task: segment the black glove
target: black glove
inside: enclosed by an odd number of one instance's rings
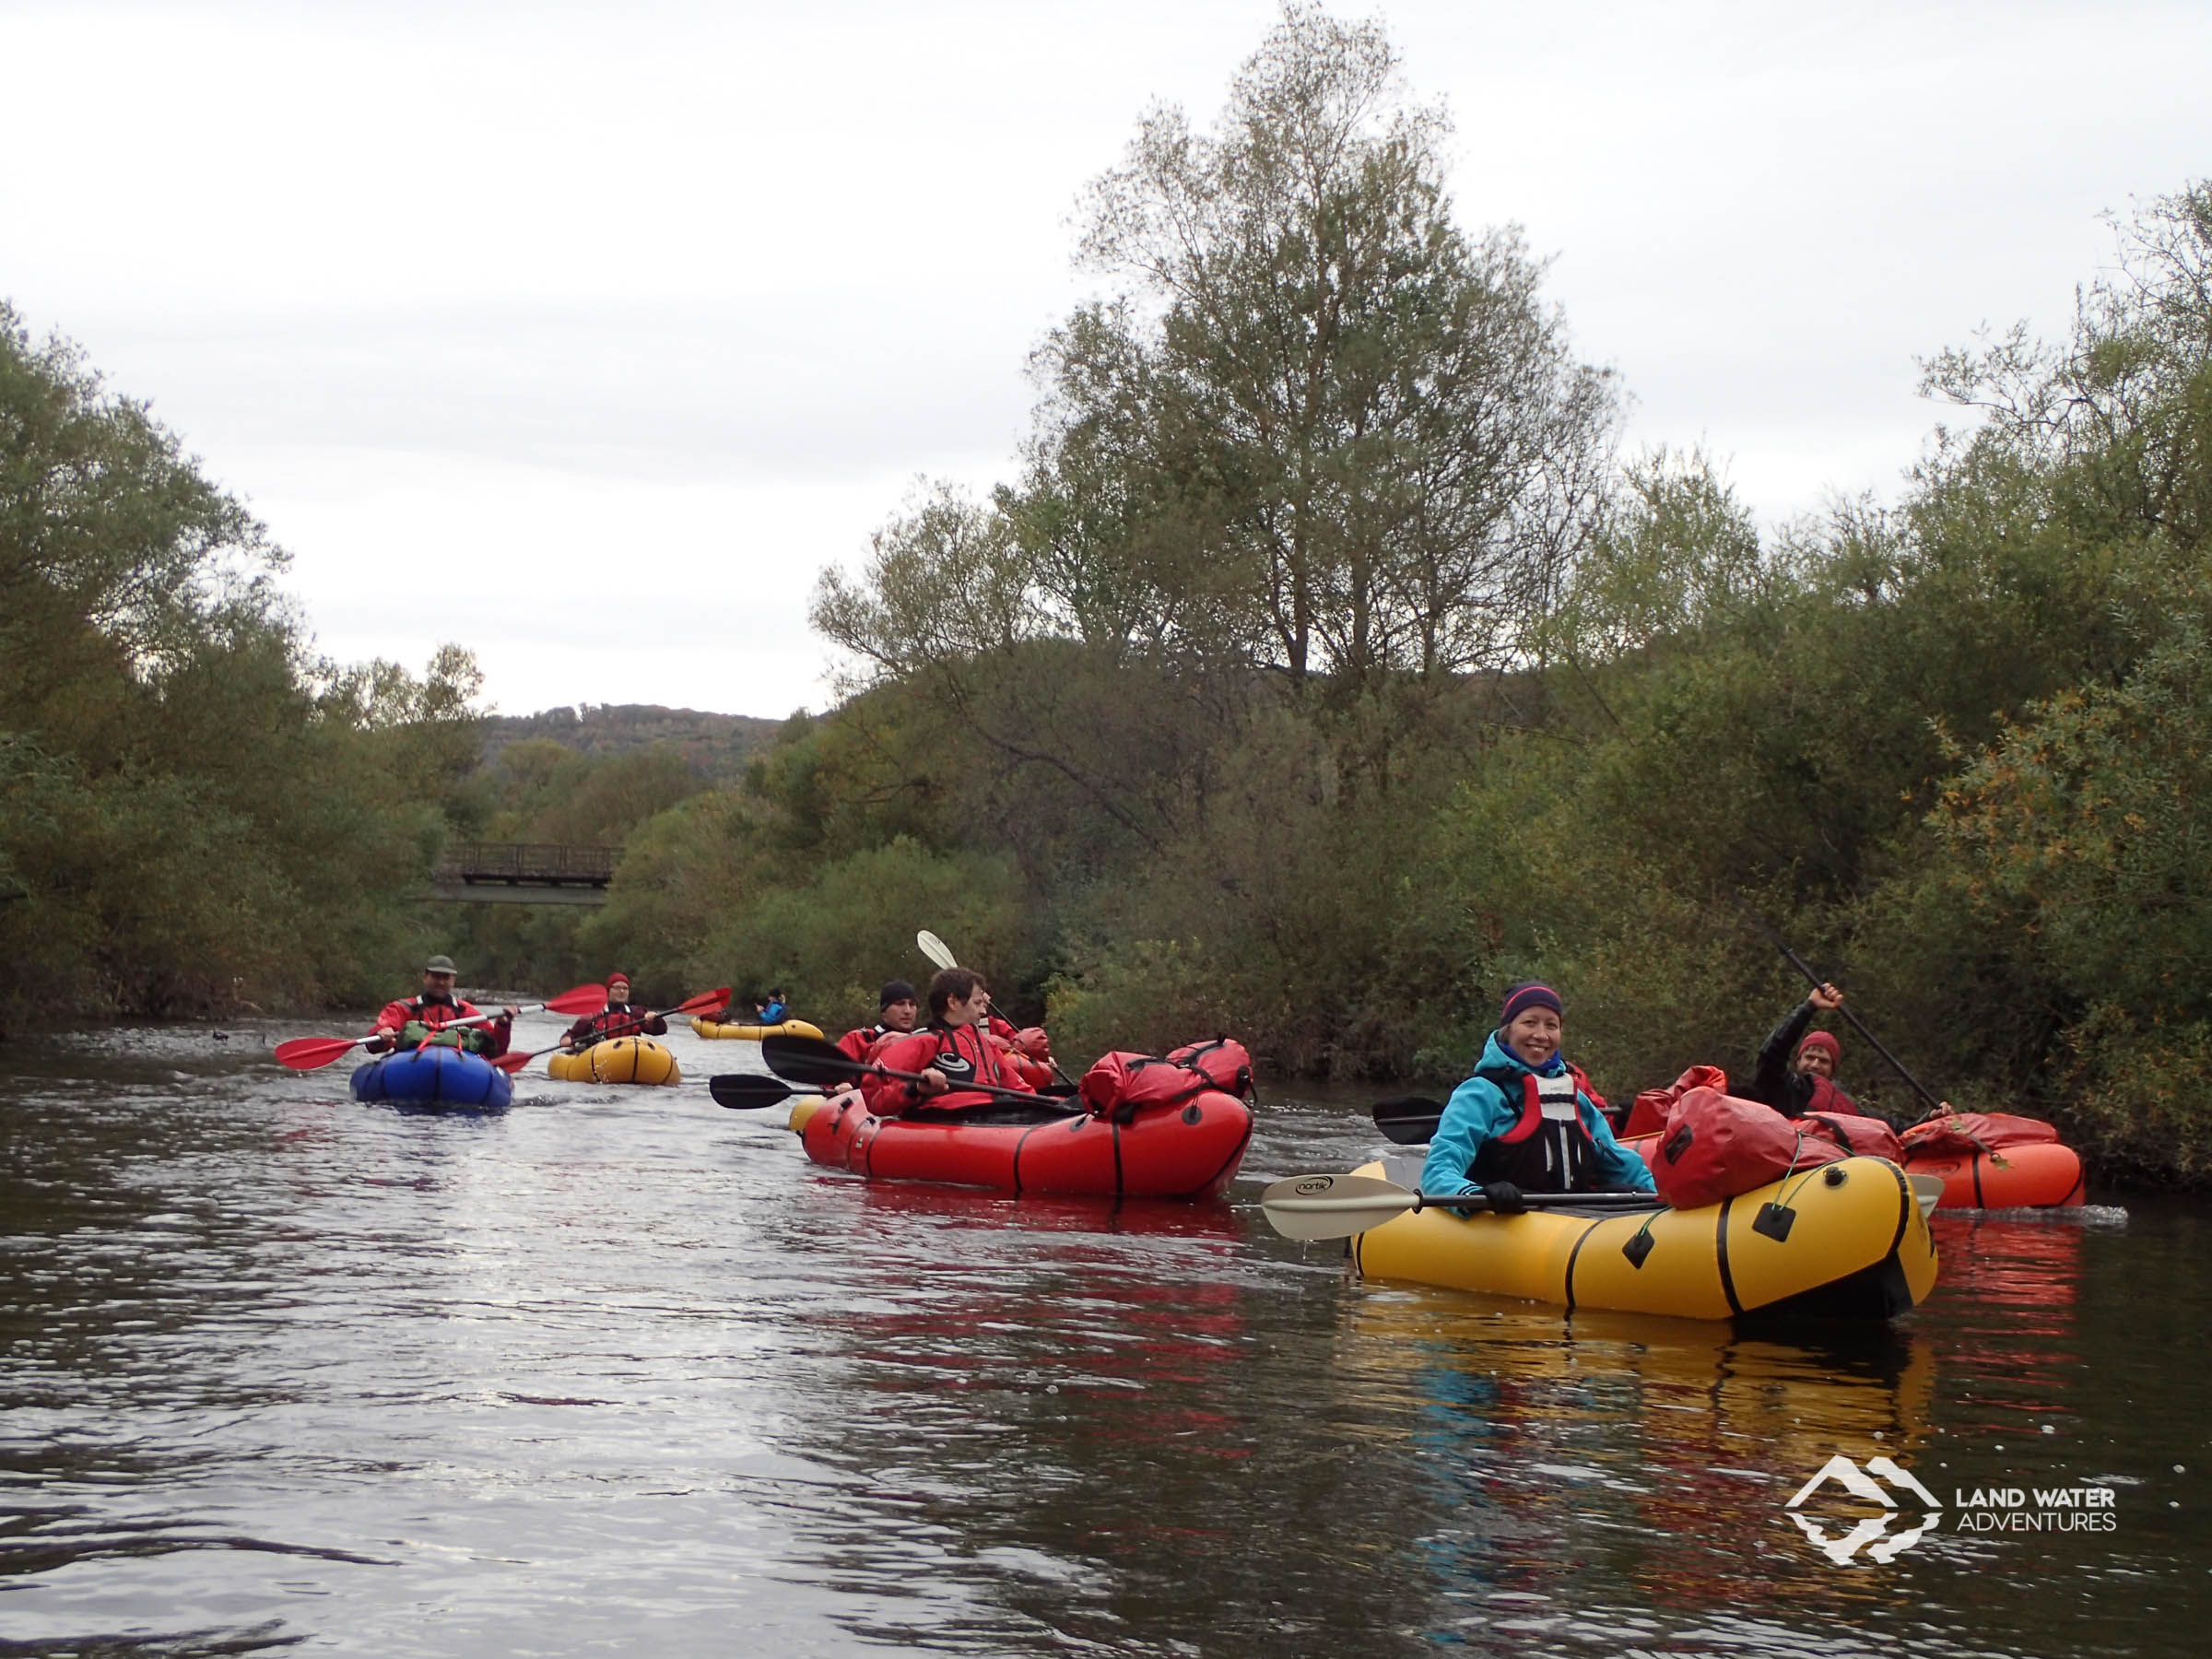
[[[1526,1207],[1521,1189],[1512,1182],[1499,1181],[1484,1184],[1481,1190],[1492,1213],[1509,1215],[1525,1213]]]
[[[372,1037],[365,1041],[363,1046],[366,1053],[372,1054],[380,1054],[384,1053],[393,1045],[390,1041],[382,1037]]]

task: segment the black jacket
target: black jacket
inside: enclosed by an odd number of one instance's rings
[[[1792,1061],[1818,1009],[1809,999],[1799,1004],[1771,1033],[1759,1050],[1746,1098],[1768,1104],[1789,1119],[1797,1119],[1811,1108],[1822,1080],[1794,1069]],[[1881,1116],[1853,1101],[1849,1102],[1860,1114],[1881,1121]],[[1844,1092],[1830,1081],[1830,1086],[1839,1095]]]

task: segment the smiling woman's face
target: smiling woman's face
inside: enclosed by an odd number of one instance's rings
[[[1504,1029],[1503,1041],[1522,1060],[1534,1066],[1542,1066],[1559,1052],[1563,1031],[1560,1015],[1547,1007],[1537,1006],[1522,1010]]]

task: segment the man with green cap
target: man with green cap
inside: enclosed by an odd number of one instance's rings
[[[394,1048],[417,1048],[425,1042],[458,1048],[490,1058],[507,1053],[516,1007],[509,1005],[487,1025],[473,1026],[454,1024],[478,1016],[479,1010],[455,993],[457,971],[449,956],[434,955],[424,965],[422,993],[417,997],[391,1002],[379,1015],[366,1049],[374,1054]]]

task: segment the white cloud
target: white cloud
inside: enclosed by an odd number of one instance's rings
[[[822,697],[824,653],[802,618],[816,569],[857,556],[918,471],[982,480],[1007,470],[1028,402],[1026,352],[1077,294],[1066,219],[1080,184],[1116,159],[1146,101],[1162,95],[1206,119],[1274,15],[1265,4],[690,6],[17,4],[1,12],[0,294],[81,341],[119,388],[147,399],[298,555],[291,584],[331,652],[418,658],[440,638],[475,643],[502,706],[653,700],[772,714]],[[1637,399],[1632,439],[1708,444],[1760,511],[1781,517],[1841,490],[1891,487],[1938,413],[1915,399],[1913,358],[2021,314],[2063,327],[2073,288],[2110,254],[2097,212],[2175,188],[2212,153],[2212,9],[2199,6],[1560,4],[1542,8],[1425,0],[1387,8],[1415,88],[1453,107],[1463,218],[1525,224],[1585,354],[1618,364]],[[459,572],[465,606],[409,595],[418,571]]]

